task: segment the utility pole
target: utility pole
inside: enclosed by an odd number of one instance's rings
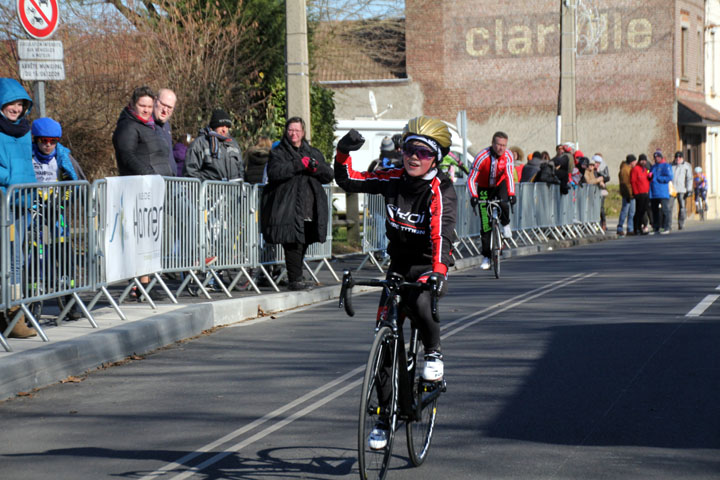
[[[310,110],[309,59],[307,41],[307,23],[306,4],[305,0],[286,0],[286,84],[287,118],[295,116],[301,117],[306,122],[306,139],[311,140]]]
[[[557,144],[572,142],[577,145],[576,104],[576,80],[577,26],[576,18],[577,0],[561,0],[561,28],[560,51],[560,84],[558,100],[557,137]]]

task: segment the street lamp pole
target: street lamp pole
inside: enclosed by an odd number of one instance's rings
[[[307,23],[306,4],[305,0],[286,0],[286,84],[287,118],[295,116],[301,117],[306,122],[306,137],[309,141],[311,136],[309,66],[309,59],[307,41]]]
[[[576,18],[577,0],[561,0],[561,27],[560,50],[560,85],[558,99],[558,113],[556,133],[557,137],[556,142],[558,144],[569,142],[577,143],[576,106],[576,80],[577,24]]]

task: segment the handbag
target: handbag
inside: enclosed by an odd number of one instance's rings
[[[668,184],[669,190],[669,194],[671,197],[675,197],[677,196],[677,192],[674,186],[672,181],[669,181]]]

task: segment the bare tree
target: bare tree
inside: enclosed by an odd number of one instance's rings
[[[334,69],[354,68],[352,64],[362,62],[367,67],[366,59],[370,60],[379,68],[397,77],[405,77],[405,39],[404,0],[308,0],[308,8],[310,12],[309,17],[314,21],[313,50],[322,54],[321,62],[332,63]]]

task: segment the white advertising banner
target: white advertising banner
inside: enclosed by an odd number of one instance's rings
[[[109,283],[156,272],[162,269],[161,247],[165,189],[163,177],[156,175],[139,176],[107,177],[107,199],[105,249],[106,280]]]

